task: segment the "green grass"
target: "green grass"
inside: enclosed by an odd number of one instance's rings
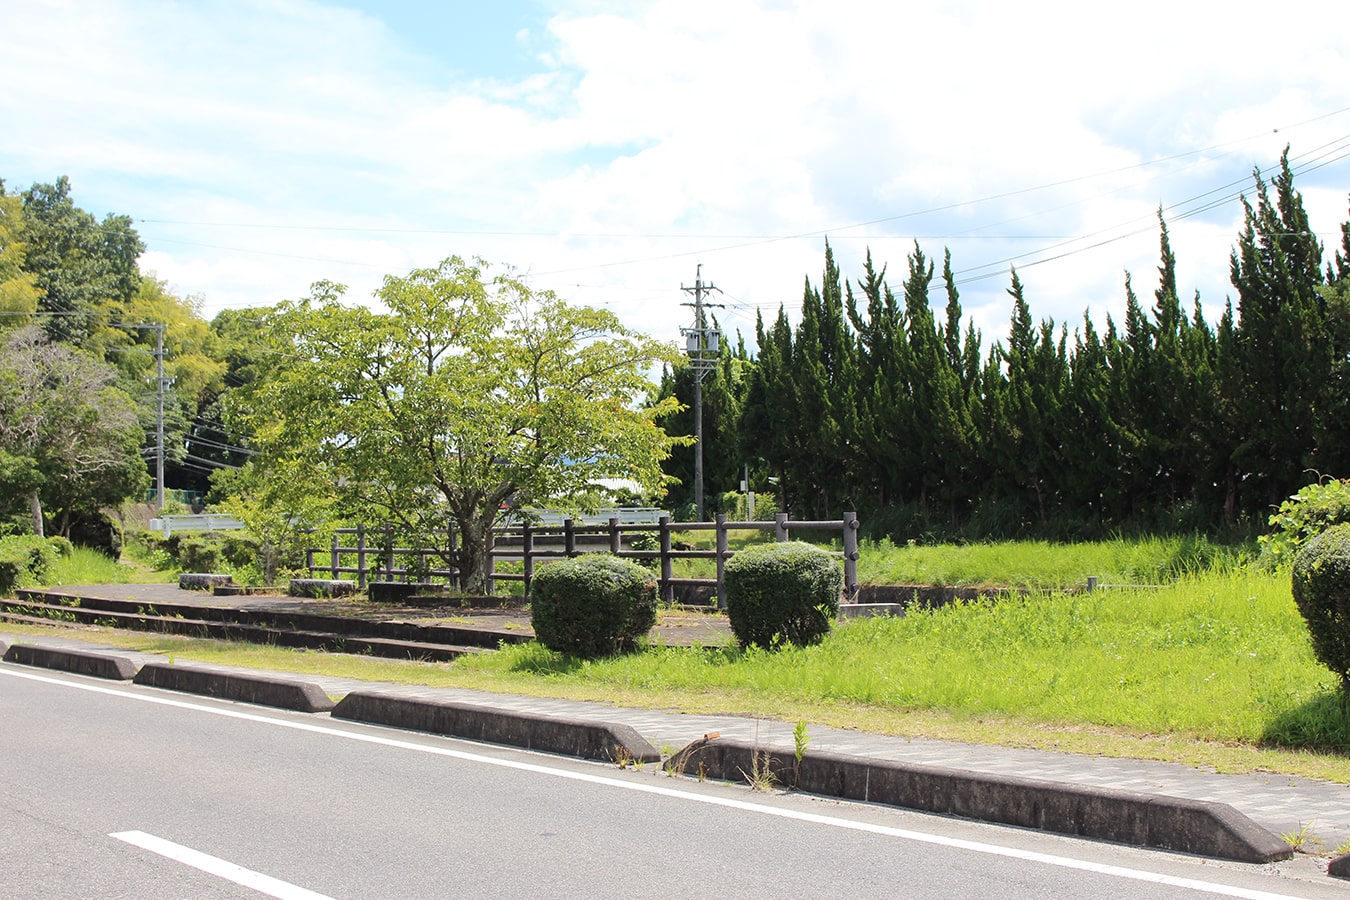
[[[657,646],[629,656],[589,662],[554,654],[535,644],[504,647],[498,652],[445,663],[411,663],[148,635],[119,634],[106,637],[128,646],[211,662],[400,682],[604,701],[633,706],[770,717],[886,733],[1180,761],[1228,771],[1266,770],[1350,782],[1350,719],[1341,706],[1334,676],[1316,662],[1290,592],[1288,574],[1240,566],[1237,552],[1187,542],[1151,541],[1057,547],[1025,544],[962,548],[892,548],[877,558],[905,559],[921,582],[988,583],[1005,563],[1024,584],[1077,583],[1081,572],[1094,571],[1105,581],[1167,581],[1159,588],[1067,592],[1036,590],[884,619],[845,621],[819,646],[773,653],[722,646],[686,649]]]
[[[71,553],[58,559],[48,586],[135,583],[163,583],[176,580],[176,575],[171,572],[154,570],[146,566],[115,561],[98,551],[85,547],[76,546]]]
[[[1184,579],[1162,590],[1033,595],[957,604],[904,617],[846,622],[819,646],[771,653],[720,647],[693,651],[663,647],[628,657],[584,663],[551,654],[536,645],[517,646],[460,663],[461,668],[486,673],[504,685],[521,686],[538,679],[595,686],[598,692],[659,690],[756,699],[784,709],[800,703],[943,712],[960,717],[1008,717],[1048,723],[1173,733],[1203,740],[1350,748],[1350,731],[1341,715],[1328,716],[1323,702],[1336,682],[1313,658],[1285,579],[1270,574],[1236,572]]]
[[[1256,555],[1253,547],[1226,547],[1195,536],[1057,544],[1035,541],[958,545],[949,544],[896,546],[888,541],[867,542],[860,548],[859,577],[864,584],[908,584],[946,586],[995,586],[1026,589],[1049,589],[1084,585],[1089,577],[1098,577],[1103,585],[1153,585],[1169,583],[1189,574],[1236,569]]]

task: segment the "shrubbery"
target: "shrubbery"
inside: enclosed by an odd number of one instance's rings
[[[796,541],[753,546],[739,552],[728,561],[725,568],[725,582],[727,613],[732,630],[741,646],[777,647],[787,643],[802,646],[817,643],[829,632],[833,620],[838,615],[843,576],[838,561],[829,553],[808,543]]]
[[[1258,539],[1262,546],[1262,558],[1273,567],[1292,560],[1300,547],[1314,537],[1332,526],[1350,522],[1350,479],[1326,479],[1318,483],[1306,486],[1282,503],[1276,512],[1268,518],[1268,523],[1275,531]]]
[[[531,622],[538,640],[550,650],[593,658],[631,651],[656,622],[657,587],[650,572],[634,563],[606,554],[587,554],[580,557],[552,563],[540,569],[533,578],[530,593]]]
[[[195,532],[174,534],[166,539],[148,531],[132,535],[128,542],[135,554],[149,561],[154,561],[165,555],[175,569],[185,572],[208,573],[234,572],[256,566],[259,553],[257,542],[244,533]]]
[[[61,556],[70,554],[72,547],[70,541],[62,537],[44,538],[31,535],[18,535],[0,539],[0,595],[11,595],[16,588],[39,585],[51,579],[57,559]]]
[[[1306,542],[1295,558],[1292,575],[1292,590],[1295,601],[1307,624],[1314,651],[1318,659],[1340,678],[1343,696],[1350,700],[1350,523],[1326,530]]]

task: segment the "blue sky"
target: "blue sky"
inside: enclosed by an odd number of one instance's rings
[[[631,325],[676,340],[697,265],[722,291],[724,326],[750,333],[756,310],[795,309],[806,277],[818,281],[826,235],[846,276],[858,277],[868,247],[898,287],[915,240],[938,261],[949,246],[969,317],[991,339],[1007,329],[1009,265],[1017,265],[1035,316],[1078,325],[1084,312],[1120,315],[1127,269],[1141,298],[1152,297],[1158,253],[1156,210],[1166,209],[1185,299],[1198,289],[1212,317],[1228,296],[1227,263],[1253,168],[1270,169],[1288,143],[1315,229],[1333,247],[1350,202],[1350,4],[1311,0],[1290,17],[1264,3],[1182,4],[1152,0],[1094,9],[1060,0],[965,0],[927,5],[801,0],[514,0],[494,3],[289,0],[6,0],[0,98],[0,174],[11,191],[68,174],[78,203],[92,212],[130,214],[149,247],[141,263],[181,293],[200,296],[204,314],[303,296],[318,279],[347,283],[352,301],[364,302],[383,277],[459,254],[511,266],[572,301],[611,308]]]

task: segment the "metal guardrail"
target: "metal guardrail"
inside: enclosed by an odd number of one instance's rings
[[[239,530],[245,527],[243,522],[233,516],[217,514],[198,514],[194,515],[175,515],[161,516],[150,520],[148,527],[150,531],[159,531],[164,538],[170,537],[173,532],[195,532]]]

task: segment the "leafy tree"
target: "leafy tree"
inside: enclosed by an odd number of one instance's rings
[[[63,176],[54,184],[35,184],[23,194],[26,249],[25,265],[41,295],[39,310],[46,314],[42,325],[50,338],[80,345],[101,325],[116,317],[137,292],[141,281],[136,261],[145,248],[127,216],[108,214],[101,222],[73,204],[68,177]]]
[[[218,506],[224,512],[240,519],[260,546],[259,573],[265,585],[275,584],[283,568],[298,568],[303,564],[305,547],[321,546],[331,534],[335,512],[334,480],[327,469],[299,455],[278,455],[252,461],[240,468],[219,468],[211,476],[212,498],[222,498]]]
[[[45,518],[52,517],[58,533],[67,537],[74,518],[119,502],[143,488],[148,479],[140,453],[141,432],[132,400],[116,386],[116,372],[104,363],[69,346],[47,341],[35,325],[9,333],[0,362],[0,479],[8,496],[26,499],[32,518],[34,534],[46,534]]]
[[[483,265],[452,257],[435,268],[387,278],[376,296],[390,312],[341,305],[343,287],[321,281],[307,300],[281,305],[272,318],[273,335],[291,344],[291,357],[276,356],[274,370],[244,391],[235,413],[251,430],[264,457],[298,458],[330,473],[341,509],[399,524],[458,570],[461,590],[485,590],[488,537],[505,504],[568,503],[601,477],[628,477],[653,490],[666,481],[660,466],[677,440],[660,429],[656,421],[676,408],[675,399],[639,407],[652,386],[646,375],[653,363],[676,361],[674,348],[628,330],[607,311],[568,305],[550,292],[535,292],[509,274],[487,279]]]
[[[194,433],[203,408],[211,404],[223,387],[227,364],[220,357],[217,335],[200,315],[201,299],[196,297],[179,298],[165,282],[147,274],[121,314],[121,322],[96,332],[90,342],[100,347],[125,375],[126,384],[140,387],[142,425],[153,436],[158,415],[157,394],[153,387],[158,372],[154,356],[158,337],[153,325],[163,326],[164,373],[168,381],[165,410],[166,480],[180,488],[204,489],[208,483],[201,470],[213,468],[212,460],[201,453]]]
[[[25,269],[26,253],[22,198],[5,193],[4,182],[0,179],[0,330],[9,329],[28,324],[28,314],[36,312],[41,294],[35,284],[33,275]]]

